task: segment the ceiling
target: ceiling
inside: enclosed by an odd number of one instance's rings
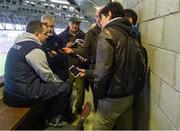
[[[84,16],[85,14],[90,21],[94,20],[91,18],[95,18],[95,7],[97,7],[102,6],[108,3],[108,1],[111,1],[109,0],[67,0],[70,4],[74,4],[77,5],[84,14]]]
[[[48,13],[54,15],[56,22],[59,27],[66,25],[70,17],[75,16],[79,17],[82,21],[82,23],[89,24],[95,22],[95,13],[96,7],[98,7],[107,4],[109,0],[0,0],[0,25],[2,25],[3,29],[6,29],[6,23],[11,23],[15,30],[16,28],[16,24],[22,25],[26,25],[29,21],[36,19],[40,19],[40,18],[43,14]]]

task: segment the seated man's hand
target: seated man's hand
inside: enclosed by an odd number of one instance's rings
[[[57,56],[57,52],[53,50],[49,52],[48,53],[50,57],[54,57]]]

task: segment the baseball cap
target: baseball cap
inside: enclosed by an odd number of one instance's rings
[[[81,20],[77,17],[71,17],[69,20],[70,22],[74,22],[81,23]]]

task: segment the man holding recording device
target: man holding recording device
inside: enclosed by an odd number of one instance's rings
[[[69,24],[66,30],[65,30],[61,33],[58,35],[59,41],[59,42],[61,45],[61,47],[72,47],[76,48],[80,45],[76,43],[82,43],[76,41],[83,41],[84,37],[85,37],[85,33],[80,30],[80,22],[81,22],[79,18],[75,17],[71,17],[69,20]],[[89,86],[88,85],[87,81],[83,78],[75,78],[75,86],[77,93],[77,101],[75,105],[76,111],[74,112],[79,113],[81,113],[82,107],[84,103],[85,95],[85,88]],[[86,65],[82,63],[77,55],[64,55],[64,64],[66,68],[66,76],[67,78],[70,77],[69,74],[69,70],[68,70],[72,65],[79,66],[82,68],[85,68],[86,66]],[[61,52],[64,53],[64,51]]]
[[[97,47],[97,43],[98,39],[101,29],[101,19],[99,15],[99,13],[102,8],[103,7],[98,7],[96,11],[96,22],[95,26],[94,26],[87,32],[84,40],[84,44],[78,48],[67,48],[69,47],[63,48],[63,51],[68,54],[77,54],[83,56],[82,61],[87,63],[89,64],[88,70],[87,68],[82,69],[78,69],[80,72],[80,76],[83,77],[87,77],[90,83],[93,94],[94,95],[94,80],[93,71],[95,68],[96,53]],[[95,96],[94,97],[93,95],[94,108],[96,112],[97,106],[97,102]],[[80,43],[79,40],[78,43]]]

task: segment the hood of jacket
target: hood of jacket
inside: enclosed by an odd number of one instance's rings
[[[108,27],[112,27],[115,26],[119,27],[128,34],[130,34],[132,30],[132,28],[131,23],[128,21],[129,20],[121,17],[119,17],[117,18],[111,19],[113,20],[109,22],[104,28]]]
[[[19,43],[25,41],[33,41],[41,45],[42,45],[42,44],[38,38],[39,37],[37,37],[33,34],[26,32],[22,32],[24,33],[20,35],[15,39],[15,43]]]

